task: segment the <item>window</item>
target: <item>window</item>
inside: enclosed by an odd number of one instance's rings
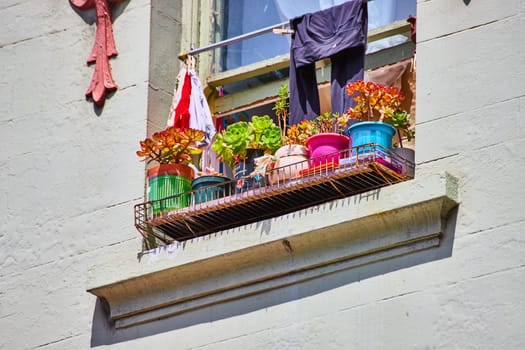
[[[344,2],[344,0],[314,0],[302,1],[299,6],[297,1],[289,0],[215,0],[216,25],[213,36],[218,42],[282,23],[286,23],[291,19],[306,13],[319,11]],[[215,56],[218,61],[215,72],[225,71],[284,54],[289,53],[290,41],[289,37],[276,35],[268,33],[257,37],[241,41],[231,45],[221,48],[219,53]],[[369,18],[368,29],[374,29],[399,20],[405,19],[410,15],[416,15],[416,0],[375,0],[368,3]],[[406,41],[406,37],[396,36],[370,44],[367,51],[372,52]]]

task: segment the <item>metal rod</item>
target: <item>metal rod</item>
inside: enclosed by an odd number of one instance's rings
[[[190,50],[187,52],[183,52],[177,57],[183,61],[190,55],[194,55],[202,52],[229,45],[264,34],[268,33],[273,31],[273,29],[280,28],[289,27],[290,21],[286,21],[281,23],[270,26],[247,33],[215,43],[198,48]],[[367,2],[374,1],[372,0],[362,0]]]
[[[194,55],[202,52],[229,45],[248,39],[264,34],[271,32],[276,28],[283,28],[289,25],[289,21],[288,21],[270,26],[247,33],[215,43],[198,48],[182,53],[178,56],[180,60],[184,60],[189,55]]]

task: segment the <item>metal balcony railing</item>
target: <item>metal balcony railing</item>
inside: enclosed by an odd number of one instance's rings
[[[332,154],[274,169],[263,175],[253,175],[237,180],[230,181],[154,201],[149,201],[135,205],[135,226],[145,239],[154,239],[165,244],[175,241],[182,241],[293,212],[298,210],[394,184],[414,177],[414,164],[402,158],[393,152],[375,144],[368,144]]]

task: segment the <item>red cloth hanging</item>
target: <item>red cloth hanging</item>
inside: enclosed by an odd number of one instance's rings
[[[179,102],[175,108],[175,115],[174,122],[173,126],[177,127],[183,130],[188,129],[190,124],[190,111],[189,113],[191,90],[191,79],[188,71],[186,69],[186,73],[184,77],[184,81],[182,89],[181,96]]]

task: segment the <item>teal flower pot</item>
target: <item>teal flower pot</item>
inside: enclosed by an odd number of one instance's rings
[[[387,123],[374,121],[358,122],[347,129],[347,134],[350,136],[353,149],[352,154],[356,153],[355,147],[361,146],[370,143],[375,143],[387,149],[392,149],[392,138],[396,130],[393,126]],[[360,147],[357,153],[366,153],[373,150],[368,147]]]
[[[193,180],[192,185],[192,189],[194,192],[194,203],[197,204],[202,203],[231,195],[232,185],[231,179],[222,176],[210,175],[204,175],[206,176],[201,176]]]

